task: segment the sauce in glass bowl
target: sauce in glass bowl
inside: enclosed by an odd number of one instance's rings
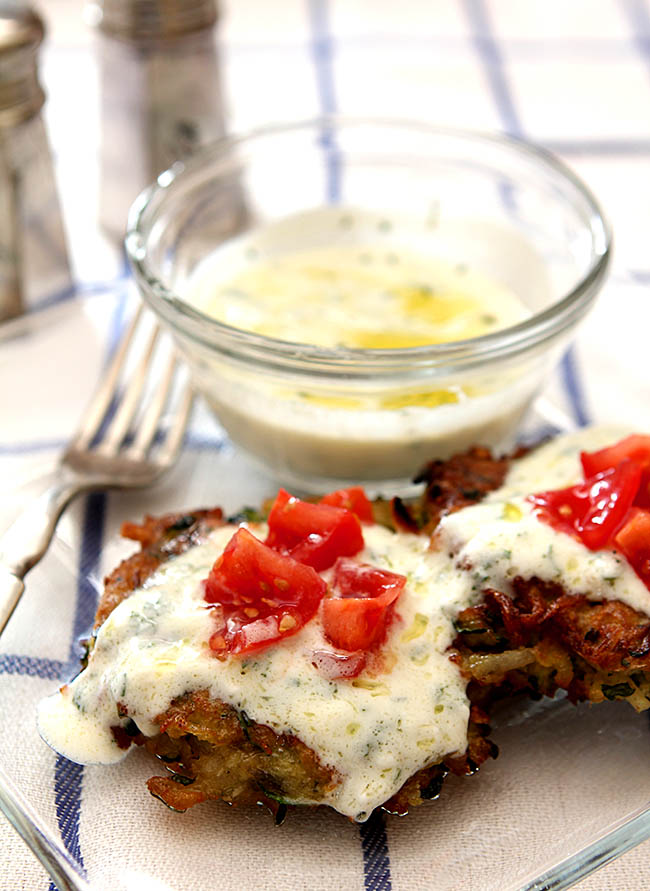
[[[510,447],[522,417],[601,287],[609,261],[610,231],[592,194],[563,164],[536,147],[504,137],[449,130],[414,122],[330,118],[264,127],[243,136],[224,139],[164,173],[132,207],[125,244],[143,297],[171,332],[191,368],[195,383],[235,444],[266,465],[282,483],[298,491],[320,491],[360,481],[383,491],[404,490],[419,465],[480,443],[498,450]],[[324,147],[324,134],[336,142],[336,165]]]
[[[253,234],[246,239],[250,263],[229,279],[223,280],[223,250],[204,264],[192,287],[190,300],[208,315],[231,326],[286,341],[307,343],[329,348],[396,349],[457,341],[482,336],[520,322],[531,314],[512,290],[463,264],[453,264],[442,259],[415,252],[399,245],[351,244],[316,248],[265,257],[255,246],[257,238]]]
[[[183,297],[204,314],[230,326],[284,343],[287,356],[304,344],[330,350],[390,350],[460,342],[500,331],[531,317],[531,311],[510,286],[482,272],[468,248],[464,262],[457,259],[473,233],[472,223],[456,222],[451,238],[452,248],[425,224],[406,218],[341,207],[312,209],[260,228],[226,242],[199,264],[184,288]],[[218,368],[211,361],[200,379],[201,390],[233,436],[255,454],[273,463],[283,451],[302,475],[347,480],[398,479],[406,477],[433,455],[447,457],[455,450],[476,443],[498,444],[515,424],[537,383],[519,369],[481,369],[479,374],[453,374],[435,381],[427,375],[406,385],[378,375],[356,384],[344,377],[337,382],[276,377],[270,369],[253,377],[243,369]],[[514,261],[537,271],[537,288],[545,287],[543,264],[524,242],[497,230],[492,234],[496,250],[507,251]]]

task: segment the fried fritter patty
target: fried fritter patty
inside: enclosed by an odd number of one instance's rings
[[[404,814],[424,800],[436,797],[447,773],[470,774],[498,751],[489,738],[488,712],[495,701],[521,691],[535,698],[565,689],[572,701],[626,699],[639,711],[650,705],[650,620],[619,601],[593,602],[582,596],[567,595],[559,585],[518,578],[514,582],[514,597],[492,589],[484,591],[482,604],[462,610],[456,620],[457,637],[450,655],[468,681],[467,693],[471,704],[467,751],[418,772],[382,807],[391,813]],[[289,801],[323,802],[339,780],[335,771],[320,763],[317,755],[293,735],[279,735],[223,702],[211,699],[205,691],[188,691],[156,719],[160,733],[146,740],[133,724],[132,731],[116,726],[114,733],[120,745],[142,744],[165,764],[169,775],[148,780],[150,792],[178,811],[210,799],[266,805],[279,821]],[[494,459],[486,449],[476,448],[448,460],[431,462],[416,479],[426,485],[422,497],[408,504],[398,499],[374,504],[375,521],[396,528],[430,536],[443,516],[474,503],[502,485],[513,457]],[[96,627],[166,560],[202,542],[211,530],[225,523],[219,509],[146,518],[142,524],[126,523],[121,533],[141,544],[141,551],[124,561],[107,579],[97,613]]]
[[[524,690],[533,697],[552,696],[560,689],[566,690],[572,702],[625,699],[640,712],[650,707],[650,620],[627,605],[617,601],[593,602],[582,596],[567,595],[560,586],[533,579],[516,578],[513,583],[514,597],[489,589],[483,592],[483,603],[460,612],[455,623],[458,634],[454,644],[458,654],[456,658],[464,674],[471,679],[468,693],[474,701],[483,702]]]

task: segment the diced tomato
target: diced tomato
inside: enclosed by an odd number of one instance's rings
[[[374,523],[372,505],[362,487],[358,486],[345,489],[341,489],[327,494],[320,500],[320,503],[347,509],[356,515],[361,522],[370,523]]]
[[[598,473],[588,478],[581,484],[564,489],[546,492],[531,496],[529,499],[535,506],[538,517],[556,529],[572,535],[584,543],[589,549],[596,550],[611,545],[614,535],[623,524],[638,492],[641,476],[641,468],[626,458],[617,466]]]
[[[335,564],[334,589],[339,595],[322,600],[322,616],[325,635],[338,648],[350,651],[370,649],[384,638],[393,604],[401,594],[406,582],[404,576],[371,566],[340,558]]]
[[[281,488],[268,517],[269,532],[265,542],[269,547],[289,555],[295,560],[321,571],[331,567],[338,557],[355,555],[365,546],[358,516],[347,509],[324,504],[314,504],[301,501]]]
[[[585,452],[581,453],[581,461],[584,472],[587,477],[618,465],[627,458],[641,468],[641,480],[639,488],[634,504],[644,508],[650,508],[650,435],[633,434],[606,448],[590,453]]]
[[[641,469],[641,479],[639,489],[636,497],[634,503],[637,506],[646,509],[650,509],[650,467]]]
[[[246,654],[261,650],[280,639],[293,635],[316,614],[320,602],[326,591],[326,584],[312,568],[273,550],[254,537],[248,530],[241,528],[233,536],[212,568],[206,581],[204,595],[207,602],[219,606],[215,611],[220,617],[220,627],[211,637],[210,646],[218,654]]]
[[[366,654],[361,651],[346,653],[338,653],[326,650],[318,650],[313,652],[313,659],[312,663],[322,676],[329,680],[357,677],[366,665]]]
[[[400,594],[406,584],[406,577],[368,564],[360,563],[347,559],[339,559],[336,564],[334,575],[334,584],[343,598],[373,597],[378,596],[389,590],[397,592],[394,599]]]
[[[650,435],[633,434],[606,448],[591,453],[581,452],[581,461],[585,476],[588,477],[610,468],[618,466],[625,458],[643,467],[650,467]]]
[[[626,558],[646,585],[650,588],[650,511],[638,508],[633,508],[623,526],[616,535],[614,541],[616,546]]]

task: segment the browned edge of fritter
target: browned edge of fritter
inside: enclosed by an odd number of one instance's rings
[[[497,748],[489,739],[488,715],[493,702],[519,692],[537,698],[565,689],[572,701],[626,699],[639,711],[650,706],[650,621],[629,607],[617,601],[598,602],[566,594],[560,586],[516,578],[513,597],[488,588],[480,605],[462,610],[456,621],[457,636],[450,654],[468,680],[468,694],[471,704],[467,750],[462,756],[450,757],[415,774],[382,807],[390,813],[406,814],[411,807],[438,796],[446,773],[471,774],[488,758],[497,756]],[[157,718],[161,733],[145,740],[122,707],[118,716],[127,724],[113,728],[119,745],[141,744],[166,764],[169,774],[148,780],[149,791],[173,809],[182,811],[202,801],[217,799],[232,803],[265,805],[279,822],[285,815],[287,800],[321,801],[339,780],[335,772],[320,763],[315,753],[293,736],[279,735],[223,702],[211,700],[206,691],[188,691]],[[477,447],[444,461],[430,462],[415,479],[425,487],[421,497],[407,503],[398,498],[373,504],[375,520],[392,528],[431,535],[444,515],[475,503],[502,484],[512,460],[524,454],[523,449],[505,458],[495,459],[487,449]],[[95,628],[102,624],[111,611],[166,560],[201,542],[211,530],[225,523],[221,510],[215,509],[145,518],[143,524],[125,523],[121,534],[140,543],[141,550],[121,563],[107,578],[97,612]],[[260,519],[252,511],[235,519]]]

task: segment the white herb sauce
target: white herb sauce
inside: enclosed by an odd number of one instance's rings
[[[38,718],[41,735],[52,747],[74,761],[110,763],[123,758],[109,728],[119,723],[116,704],[121,703],[144,734],[156,734],[155,717],[165,711],[176,696],[202,688],[279,733],[292,733],[316,752],[322,763],[337,770],[341,780],[326,802],[342,813],[362,821],[419,769],[466,749],[469,706],[461,674],[445,653],[454,637],[453,619],[461,609],[480,600],[480,590],[491,585],[507,592],[514,575],[559,581],[569,593],[585,593],[596,599],[620,599],[650,616],[650,593],[623,558],[611,551],[590,552],[575,540],[537,521],[523,498],[526,493],[570,485],[580,478],[578,451],[601,447],[620,436],[612,431],[591,430],[558,439],[513,465],[504,486],[481,503],[443,519],[432,551],[426,537],[392,532],[378,525],[364,526],[365,549],[357,559],[406,575],[408,580],[383,648],[384,668],[377,676],[366,670],[356,679],[327,681],[312,664],[314,650],[330,649],[317,618],[284,642],[250,658],[215,659],[207,642],[215,627],[200,584],[233,533],[233,526],[216,530],[208,541],[162,565],[147,582],[114,610],[101,627],[87,668],[61,691],[41,703]],[[250,526],[252,532],[263,539],[265,527]]]
[[[336,479],[335,489],[347,481],[409,481],[412,471],[433,456],[444,458],[477,442],[499,449],[508,441],[539,386],[544,366],[538,353],[486,364],[443,362],[424,367],[413,356],[396,371],[377,366],[377,373],[361,374],[367,355],[347,356],[355,372],[331,375],[302,357],[302,343],[322,348],[391,349],[455,342],[494,333],[516,325],[550,304],[552,291],[543,259],[520,236],[482,222],[445,217],[440,223],[337,206],[317,208],[276,220],[229,240],[205,256],[177,286],[179,294],[194,308],[235,328],[289,342],[277,355],[284,354],[288,363],[260,364],[258,353],[242,348],[240,360],[232,361],[229,350],[194,348],[188,352],[195,381],[233,440],[304,489],[315,491]]]
[[[287,341],[295,341],[333,348],[341,346],[376,349],[413,347],[473,338],[514,325],[531,314],[512,291],[465,265],[454,264],[394,245],[392,250],[375,243],[368,245],[343,245],[314,248],[256,260],[224,282],[222,252],[217,252],[212,263],[204,263],[188,298],[207,314],[234,327]]]

